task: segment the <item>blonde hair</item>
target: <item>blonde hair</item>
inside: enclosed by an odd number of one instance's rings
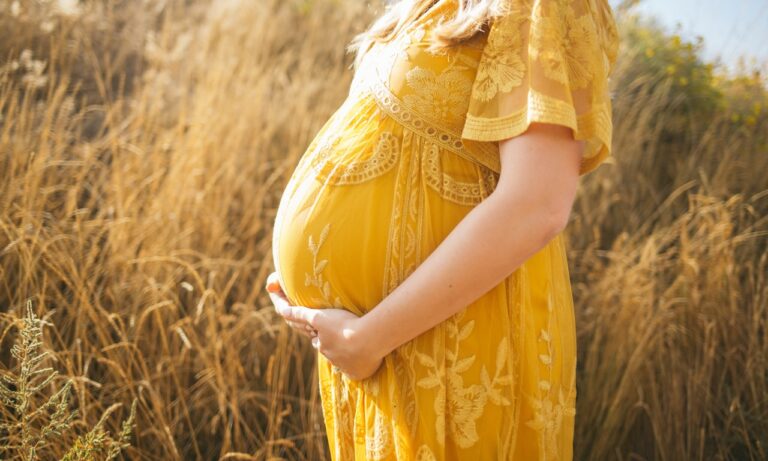
[[[509,0],[450,0],[458,2],[458,6],[455,16],[441,19],[433,29],[433,35],[429,48],[430,52],[439,52],[447,48],[466,42],[485,29],[493,19],[502,15],[508,11]],[[348,52],[355,53],[354,68],[357,68],[363,56],[375,42],[385,42],[390,40],[398,34],[402,29],[418,19],[440,0],[401,0],[388,4],[383,14],[365,31],[355,36],[347,47]]]

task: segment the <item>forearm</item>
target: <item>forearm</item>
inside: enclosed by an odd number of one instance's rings
[[[469,212],[439,245],[404,281],[376,306],[359,319],[359,331],[366,344],[375,349],[372,353],[384,356],[402,344],[418,336],[466,307],[505,279],[525,261],[546,245],[559,229],[544,208],[522,194],[516,200],[492,194]]]

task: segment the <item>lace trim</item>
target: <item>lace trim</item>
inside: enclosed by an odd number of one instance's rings
[[[588,141],[581,163],[580,174],[590,171],[610,152],[612,124],[609,105],[597,104],[588,113],[577,115],[573,106],[565,101],[549,96],[530,88],[529,105],[502,117],[486,118],[468,114],[463,132],[463,138],[481,141],[492,141],[510,138],[523,133],[531,122],[538,122],[558,124],[572,128],[576,139]]]
[[[369,158],[344,164],[338,164],[331,161],[332,152],[339,138],[334,138],[334,142],[325,142],[317,152],[312,160],[311,165],[319,179],[337,185],[362,183],[385,173],[394,167],[399,157],[399,145],[398,140],[391,132],[382,132],[374,148],[373,155]]]
[[[472,206],[478,204],[490,194],[496,186],[496,178],[489,170],[482,168],[483,172],[479,182],[469,182],[459,181],[442,171],[439,160],[439,149],[437,145],[433,144],[426,149],[422,159],[422,166],[424,170],[427,183],[444,198],[459,204]]]
[[[435,120],[408,107],[395,95],[389,89],[380,78],[369,78],[371,82],[370,89],[371,93],[381,108],[396,120],[409,129],[435,143],[475,163],[479,163],[495,172],[500,172],[500,164],[498,149],[494,149],[492,145],[481,143],[475,143],[471,151],[459,135],[437,127],[441,125],[440,121]]]
[[[577,116],[574,107],[565,101],[544,94],[531,88],[528,105],[505,116],[489,118],[468,114],[463,134],[478,140],[488,140],[502,136],[519,134],[520,130],[525,128],[525,123],[532,121],[543,121],[565,125],[575,130],[580,128],[589,132],[595,132],[603,139],[610,128],[611,123],[604,106],[599,104],[594,106],[591,112]]]

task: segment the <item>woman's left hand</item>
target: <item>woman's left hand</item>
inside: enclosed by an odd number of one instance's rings
[[[318,333],[312,339],[313,346],[343,373],[353,380],[362,380],[371,376],[378,370],[383,361],[383,357],[372,345],[367,343],[360,327],[360,317],[353,313],[343,309],[329,308],[314,309],[303,306],[292,305],[280,307],[279,312],[287,321],[305,323],[315,329]]]

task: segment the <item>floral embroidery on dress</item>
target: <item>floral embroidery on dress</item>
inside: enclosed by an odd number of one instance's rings
[[[331,302],[331,290],[330,283],[324,279],[322,272],[328,263],[327,259],[318,260],[318,255],[320,247],[326,240],[329,232],[330,223],[327,223],[321,231],[318,242],[316,244],[311,233],[308,238],[308,246],[313,256],[313,274],[305,273],[305,286],[314,286],[319,289],[323,297],[320,299],[314,298],[319,302],[328,305],[339,306],[343,305],[341,299],[337,296]]]
[[[491,29],[473,87],[473,96],[480,101],[489,101],[499,92],[509,92],[522,84],[529,65],[525,60],[529,58],[523,51],[527,44],[531,60],[538,60],[542,65],[546,77],[575,89],[587,87],[593,80],[594,70],[601,66],[598,44],[598,33],[590,11],[577,16],[572,0],[537,1],[530,7],[530,0],[512,5],[512,12],[498,19]],[[521,12],[532,9],[532,20]]]
[[[596,53],[597,33],[591,14],[585,14],[578,16],[572,5],[572,0],[554,0],[550,2],[537,2],[533,10],[534,20],[532,25],[530,53],[532,58],[537,59],[542,63],[545,75],[554,80],[575,89],[586,87],[593,79],[594,70],[600,67],[600,55]]]
[[[416,461],[437,461],[436,457],[430,448],[426,445],[421,445],[418,450],[416,454]]]
[[[484,364],[481,370],[482,383],[465,386],[461,374],[467,371],[478,356],[474,355],[458,358],[459,343],[471,335],[475,321],[471,320],[467,322],[459,329],[459,323],[467,311],[461,311],[445,322],[446,333],[449,338],[454,338],[454,349],[445,349],[446,365],[443,378],[438,362],[432,357],[422,352],[416,351],[418,361],[430,370],[426,376],[418,381],[417,385],[424,388],[438,388],[434,404],[436,415],[436,432],[438,441],[442,442],[446,434],[445,420],[448,421],[448,434],[461,448],[467,448],[475,444],[479,439],[475,423],[482,414],[488,400],[498,405],[508,405],[512,402],[503,395],[502,390],[509,393],[513,382],[511,374],[500,374],[507,369],[507,338],[503,338],[497,347],[496,370],[492,380]],[[438,340],[439,336],[435,335],[435,348],[439,347]]]
[[[575,384],[576,366],[575,361],[568,382],[560,382],[555,393],[552,382],[553,350],[552,339],[550,333],[554,301],[550,298],[547,302],[547,326],[540,329],[537,340],[546,346],[546,352],[538,354],[538,358],[546,372],[544,378],[539,380],[537,384],[538,392],[536,396],[526,394],[526,400],[533,410],[534,416],[524,424],[539,433],[539,460],[555,460],[559,458],[559,447],[558,442],[562,434],[564,417],[575,415],[575,407],[576,391]]]
[[[335,459],[344,460],[353,460],[355,442],[354,415],[356,403],[355,393],[351,391],[349,382],[340,374],[333,373],[328,375],[327,381],[321,380],[320,385],[322,404],[325,422],[336,440],[331,449],[335,451]],[[323,355],[319,355],[319,360],[326,360]]]
[[[425,111],[444,120],[463,117],[466,111],[468,102],[466,96],[473,84],[461,67],[452,67],[440,73],[436,73],[430,69],[416,66],[406,73],[406,82],[414,93],[403,96],[403,101],[412,108],[420,108]]]
[[[373,71],[372,79],[377,77],[384,82],[389,83],[389,77],[392,70],[398,60],[410,61],[409,49],[411,45],[421,40],[425,34],[424,25],[402,33],[390,42],[374,44],[376,51],[371,50],[366,57],[373,60],[371,67]]]
[[[524,40],[520,30],[526,19],[523,14],[509,14],[498,19],[495,26],[491,28],[477,72],[473,86],[473,96],[480,101],[490,101],[499,91],[508,92],[522,84],[527,67],[520,50],[524,44]]]
[[[394,444],[390,427],[391,422],[378,407],[372,405],[368,408],[375,412],[373,428],[370,433],[366,435],[365,443],[366,451],[366,459],[371,460],[380,460],[388,458],[393,454]]]
[[[546,460],[558,460],[558,442],[563,430],[563,423],[565,416],[575,416],[575,401],[576,397],[575,378],[575,367],[574,367],[571,384],[565,386],[568,394],[564,393],[563,387],[558,387],[556,399],[548,398],[529,398],[529,403],[534,411],[534,417],[525,424],[540,433],[539,450],[539,459]],[[549,381],[544,381],[547,385],[541,387],[549,390]]]

